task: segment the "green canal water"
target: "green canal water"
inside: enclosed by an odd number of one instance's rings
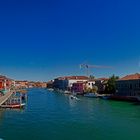
[[[77,140],[123,140],[140,140],[140,105],[132,103],[124,102],[109,101],[98,99],[92,99],[81,97],[79,101],[75,101],[70,99],[68,95],[64,95],[47,91],[48,90],[36,89],[31,89],[28,93],[28,101],[25,110],[0,110],[0,138],[4,140]]]

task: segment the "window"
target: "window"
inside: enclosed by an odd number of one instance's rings
[[[130,89],[132,89],[132,84],[130,84]]]

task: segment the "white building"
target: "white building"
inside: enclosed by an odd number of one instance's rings
[[[82,82],[86,82],[90,79],[88,77],[84,76],[68,76],[64,77],[60,77],[55,79],[54,82],[54,86],[53,84],[54,88],[65,90],[70,90],[72,87],[74,82],[75,83]]]
[[[94,81],[96,80],[89,80],[88,82],[87,80],[86,87],[87,88],[93,89],[93,87],[94,87],[96,82]]]

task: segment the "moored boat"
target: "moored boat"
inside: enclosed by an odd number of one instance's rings
[[[49,88],[46,90],[50,91],[54,91],[54,89],[53,88]]]
[[[110,99],[110,96],[102,96],[101,98],[106,100]]]
[[[84,97],[94,98],[98,98],[98,95],[95,93],[87,93],[83,95],[85,96]]]
[[[109,97],[112,95],[104,94],[98,94],[98,96],[99,98],[107,100],[111,98]]]
[[[9,108],[14,109],[14,108],[18,109],[19,108],[23,108],[25,105],[25,103],[21,103],[23,104],[11,104],[1,105],[0,107],[3,108]]]
[[[71,92],[67,90],[66,91],[65,89],[64,94],[71,94]]]

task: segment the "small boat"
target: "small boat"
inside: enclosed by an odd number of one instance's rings
[[[99,96],[95,93],[88,93],[83,95],[85,96],[83,97],[95,98],[97,98]]]
[[[78,100],[79,100],[76,96],[72,95],[70,95],[70,99],[75,100],[73,99]]]
[[[46,90],[50,91],[54,91],[54,89],[53,88],[49,88]]]
[[[65,89],[64,94],[70,94],[71,92],[66,90]]]
[[[110,96],[102,96],[101,98],[105,100],[111,99],[110,98]]]
[[[5,105],[1,105],[0,107],[3,108],[10,108],[14,109],[14,108],[18,109],[19,108],[23,108],[25,105],[25,103],[21,103],[23,104],[11,104],[7,105],[9,104]]]
[[[102,94],[98,94],[98,96],[99,98],[107,100],[111,98],[109,97],[112,95]]]

